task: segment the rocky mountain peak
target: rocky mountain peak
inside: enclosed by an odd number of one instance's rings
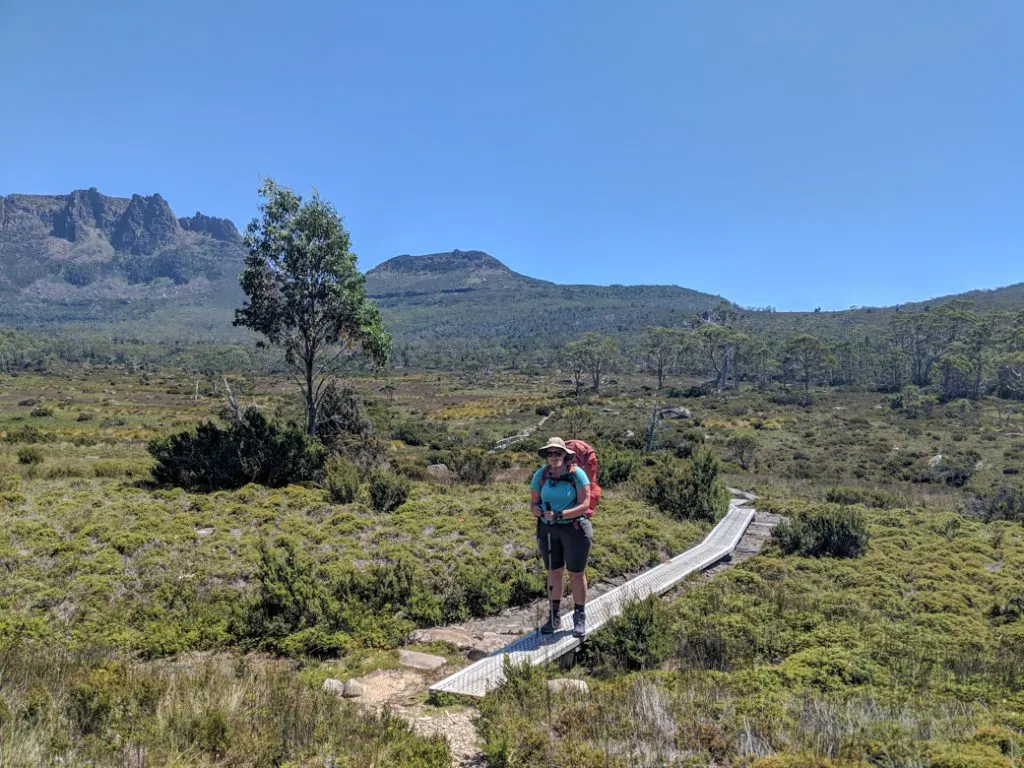
[[[209,216],[197,211],[193,217],[183,217],[179,219],[179,223],[182,228],[188,231],[208,234],[216,240],[242,245],[242,237],[233,222],[228,219]]]
[[[118,221],[111,237],[111,244],[115,249],[134,254],[148,254],[173,241],[180,235],[181,227],[168,203],[158,194],[144,197],[135,193]]]
[[[401,255],[388,260],[375,267],[373,271],[388,272],[421,273],[425,272],[438,273],[468,270],[497,271],[514,274],[506,265],[496,258],[482,251],[461,251],[456,249],[450,252],[445,252],[420,255]]]

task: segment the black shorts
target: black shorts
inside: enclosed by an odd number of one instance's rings
[[[537,536],[538,548],[545,567],[554,570],[566,567],[570,572],[579,573],[585,570],[593,536],[592,522],[585,517],[578,519],[578,523],[548,524],[538,520],[537,525]],[[548,548],[548,534],[550,534],[550,562]]]

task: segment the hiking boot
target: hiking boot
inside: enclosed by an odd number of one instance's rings
[[[585,613],[579,610],[575,610],[573,616],[573,636],[577,638],[583,638],[586,634],[586,624]]]
[[[543,634],[553,634],[558,628],[560,621],[559,608],[552,606],[549,611],[547,620],[540,628],[540,632]]]

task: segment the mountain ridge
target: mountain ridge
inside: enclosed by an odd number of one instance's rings
[[[200,318],[206,330],[224,327],[223,337],[232,336],[231,311],[244,300],[237,280],[246,256],[241,233],[231,220],[201,213],[178,217],[160,194],[111,197],[93,187],[59,195],[0,195],[0,325],[148,324],[156,334],[189,333],[184,317]],[[797,328],[849,336],[885,322],[890,313],[923,309],[959,298],[973,300],[980,309],[1024,309],[1024,283],[947,295],[920,302],[822,312],[778,312],[740,307],[722,296],[667,284],[605,286],[556,283],[516,272],[484,250],[454,250],[445,252],[395,256],[366,271],[365,289],[379,307],[397,343],[427,344],[439,340],[528,345],[557,333],[572,335],[592,330],[615,335],[631,335],[648,325],[677,326],[724,303],[753,323],[788,333]]]

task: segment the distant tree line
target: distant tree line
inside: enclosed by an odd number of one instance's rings
[[[660,390],[675,377],[706,377],[706,388],[720,391],[746,384],[762,388],[774,383],[802,387],[827,386],[898,393],[909,388],[931,392],[941,400],[974,399],[990,394],[1009,399],[1024,399],[1024,311],[977,311],[971,301],[955,300],[933,308],[892,312],[887,323],[816,335],[797,322],[783,329],[726,304],[688,319],[678,327],[646,327],[639,333],[618,335],[588,332],[554,346],[531,339],[441,339],[397,343],[392,363],[398,367],[421,367],[469,371],[486,369],[559,370],[570,379],[576,392],[600,389],[609,372],[649,373]]]

